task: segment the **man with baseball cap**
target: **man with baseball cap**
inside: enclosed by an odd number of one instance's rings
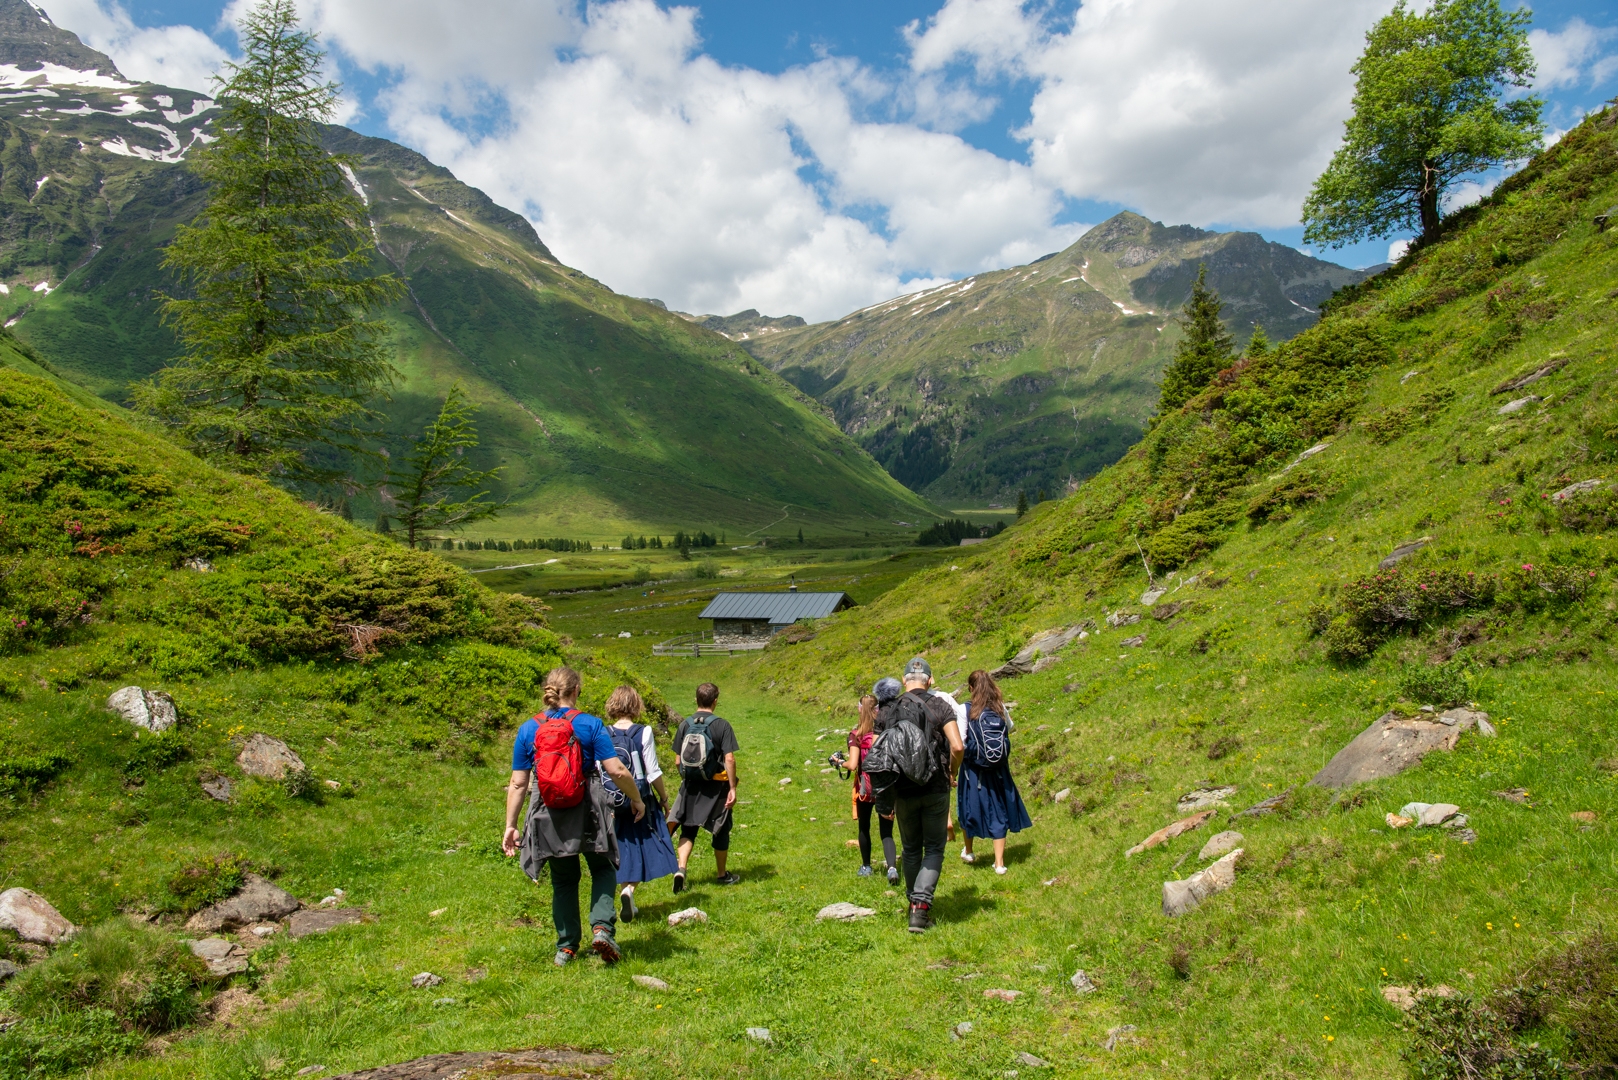
[[[932,926],[931,905],[944,862],[952,787],[965,751],[953,706],[929,690],[933,684],[931,666],[919,655],[908,662],[903,673],[904,692],[894,709],[898,719],[914,723],[923,730],[934,757],[934,769],[925,784],[915,784],[901,774],[895,786],[895,813],[903,849],[902,862],[910,905],[908,930],[922,934]]]

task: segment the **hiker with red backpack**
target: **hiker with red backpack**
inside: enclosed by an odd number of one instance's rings
[[[1013,726],[997,683],[987,671],[979,669],[970,675],[967,683],[971,692],[964,737],[964,755],[959,774],[957,793],[958,818],[964,835],[963,862],[974,864],[973,838],[986,837],[992,840],[996,873],[1003,876],[1007,871],[1005,861],[1006,835],[1031,827],[1032,822],[1009,769],[1010,737]]]
[[[575,958],[582,941],[579,895],[582,856],[591,873],[591,949],[610,965],[621,957],[614,938],[616,873],[619,857],[613,810],[596,767],[597,762],[627,801],[636,821],[645,816],[646,806],[629,769],[624,766],[601,720],[576,708],[581,682],[578,672],[564,665],[547,673],[543,689],[545,712],[521,725],[515,740],[502,849],[509,858],[521,851],[521,868],[535,881],[548,865],[552,884],[552,915],[557,934],[556,966],[564,966]],[[530,790],[530,778],[534,785],[524,829],[519,833],[517,823]]]
[[[713,713],[720,693],[716,685],[705,682],[696,689],[697,712],[682,721],[675,734],[674,747],[682,782],[680,793],[668,817],[668,828],[680,828],[680,840],[677,850],[678,868],[673,879],[673,892],[680,893],[685,887],[687,866],[699,829],[709,830],[716,863],[716,884],[724,886],[740,883],[741,877],[727,870],[728,850],[738,783],[735,762],[738,745],[731,723]]]
[[[649,811],[637,818],[628,800],[615,788],[603,787],[615,808],[615,831],[620,855],[617,877],[620,890],[621,918],[626,923],[634,920],[638,911],[634,898],[636,886],[676,873],[679,867],[662,812],[668,803],[663,775],[658,762],[652,728],[637,722],[644,711],[643,699],[635,689],[627,685],[616,688],[605,706],[611,725],[607,730],[616,749],[618,760],[628,768]]]

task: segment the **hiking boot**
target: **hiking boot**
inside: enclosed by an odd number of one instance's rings
[[[576,953],[572,948],[563,947],[559,947],[556,952],[554,959],[555,966],[559,967],[563,967],[574,960]]]
[[[591,945],[592,950],[606,963],[610,965],[617,963],[621,955],[610,931],[604,925],[595,928]]]
[[[932,927],[933,921],[930,912],[930,905],[923,903],[913,903],[910,907],[908,930],[913,933],[924,933]]]
[[[678,894],[684,891],[686,882],[686,873],[682,870],[676,872],[673,877],[672,890],[674,894]]]
[[[735,872],[728,872],[715,880],[715,884],[721,886],[727,886],[740,883],[742,879]]]
[[[887,880],[890,886],[895,886],[899,883],[900,875],[898,867],[894,865],[889,865],[886,870],[886,874]]]
[[[864,877],[872,876],[873,872],[871,865],[862,865],[857,872],[857,876]]]
[[[628,923],[633,921],[638,911],[634,901],[632,892],[625,892],[621,895],[622,921]]]

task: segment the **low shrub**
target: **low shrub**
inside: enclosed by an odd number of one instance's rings
[[[0,1076],[31,1080],[79,1072],[108,1059],[135,1053],[146,1041],[146,1035],[125,1028],[109,1009],[69,1010],[55,1015],[22,1020],[0,1034]]]
[[[1473,675],[1470,666],[1460,661],[1452,661],[1441,665],[1423,664],[1408,665],[1401,672],[1397,684],[1400,695],[1418,703],[1442,707],[1462,704],[1469,700]]]
[[[172,907],[184,914],[188,915],[234,895],[244,884],[246,874],[251,870],[251,864],[240,855],[232,853],[223,853],[184,866],[172,875],[167,882],[167,889],[173,902]]]
[[[1498,1011],[1464,996],[1444,997],[1430,995],[1420,998],[1403,1023],[1409,1039],[1404,1055],[1413,1077],[1426,1080],[1557,1080],[1568,1076],[1560,1062],[1538,1043],[1526,1041]]]
[[[42,787],[60,773],[66,770],[73,761],[70,757],[61,753],[53,752],[37,755],[12,757],[0,759],[0,795],[30,794]]]
[[[22,969],[11,989],[11,1006],[22,1017],[32,1019],[52,1018],[69,1011],[105,1010],[126,1030],[160,1034],[191,1023],[201,1011],[197,990],[208,981],[207,968],[187,948],[157,928],[119,917],[78,933],[70,947],[57,949],[46,959]]]
[[[1448,569],[1408,570],[1397,566],[1353,581],[1340,590],[1337,605],[1317,604],[1310,610],[1308,621],[1311,631],[1323,639],[1328,655],[1340,661],[1360,660],[1393,635],[1407,631],[1430,620],[1445,618],[1466,609],[1486,609],[1493,604],[1501,585],[1494,576]]]
[[[1581,532],[1604,532],[1618,527],[1618,484],[1591,492],[1584,492],[1565,500],[1558,509],[1559,522],[1564,528]]]
[[[179,732],[172,730],[159,733],[138,733],[131,753],[123,763],[120,770],[126,779],[143,779],[149,775],[184,760],[189,751]]]
[[[1341,483],[1327,472],[1314,470],[1299,470],[1250,500],[1246,512],[1248,518],[1256,523],[1285,521],[1300,508],[1310,502],[1324,502],[1341,489]]]

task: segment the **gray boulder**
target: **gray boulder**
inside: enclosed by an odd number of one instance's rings
[[[40,945],[55,945],[76,932],[77,928],[57,911],[44,897],[25,888],[16,887],[0,893],[0,929],[12,930],[22,941]]]
[[[203,793],[213,800],[224,803],[229,803],[233,795],[233,785],[228,777],[215,774],[202,777],[200,784]]]
[[[4,983],[14,976],[19,973],[20,969],[17,965],[9,960],[0,960],[0,983]]]
[[[236,760],[239,767],[248,775],[275,780],[282,780],[289,771],[302,772],[306,768],[300,757],[282,741],[258,732],[249,739]]]
[[[303,906],[296,897],[256,874],[247,874],[242,888],[230,898],[210,906],[192,916],[184,926],[190,932],[215,933],[242,928],[256,923],[275,922],[298,911]]]
[[[248,965],[249,953],[229,940],[217,937],[188,942],[191,952],[206,963],[210,974],[223,977],[246,972]]]
[[[874,910],[846,902],[838,902],[823,907],[816,916],[817,921],[832,920],[850,922],[874,915]]]
[[[1466,709],[1452,709],[1431,719],[1407,719],[1394,712],[1384,714],[1335,755],[1309,782],[1314,785],[1331,788],[1395,776],[1417,764],[1431,751],[1452,751],[1462,735],[1488,719],[1487,714]]]
[[[1574,483],[1555,492],[1551,497],[1553,502],[1562,502],[1578,494],[1592,490],[1598,487],[1604,482],[1600,479],[1590,479]]]
[[[1220,786],[1195,789],[1180,797],[1175,810],[1181,814],[1191,814],[1204,809],[1222,807],[1226,805],[1226,800],[1237,792],[1238,788],[1234,786]]]
[[[364,922],[367,916],[363,909],[355,908],[303,909],[292,915],[289,924],[289,936],[295,940],[314,934],[328,932],[340,926]]]
[[[173,698],[163,691],[147,691],[137,686],[126,686],[114,692],[107,700],[106,708],[121,715],[129,723],[154,732],[160,732],[173,728],[178,721],[177,711]]]
[[[1087,636],[1094,623],[1088,622],[1063,628],[1048,630],[1035,636],[1011,659],[991,673],[996,678],[1014,677],[1041,670],[1055,662],[1055,654],[1074,641]]]
[[[631,980],[636,984],[644,988],[656,991],[667,991],[671,988],[665,981],[651,975],[634,975]]]
[[[1204,861],[1222,856],[1240,847],[1244,841],[1243,833],[1231,830],[1227,830],[1216,834],[1208,840],[1198,854],[1199,861]]]
[[[1378,563],[1378,568],[1385,570],[1393,567],[1432,542],[1432,537],[1425,536],[1418,539],[1400,544],[1386,557]]]
[[[1521,411],[1529,406],[1542,400],[1538,395],[1529,395],[1509,402],[1497,410],[1498,415],[1509,415]]]
[[[705,923],[709,920],[707,914],[699,908],[691,907],[668,915],[668,926],[677,926],[689,923]]]
[[[411,982],[412,987],[418,989],[436,987],[443,982],[442,977],[434,973],[424,971],[412,977]]]
[[[1095,992],[1097,988],[1093,981],[1083,969],[1078,969],[1069,981],[1077,993],[1084,994]]]
[[[1237,862],[1244,849],[1237,848],[1202,870],[1183,880],[1164,882],[1162,905],[1165,916],[1175,917],[1193,912],[1207,898],[1231,887],[1235,883]]]

